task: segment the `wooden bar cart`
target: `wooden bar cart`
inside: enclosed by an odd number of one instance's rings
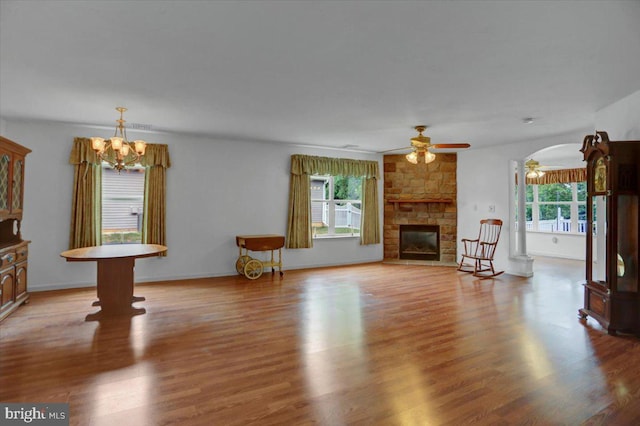
[[[272,273],[274,273],[277,266],[280,276],[283,276],[281,249],[284,245],[285,237],[280,235],[270,234],[264,235],[240,235],[236,236],[236,243],[239,249],[239,256],[236,262],[236,269],[238,273],[252,280],[258,279],[263,273],[264,267],[271,267]],[[249,256],[249,251],[270,251],[270,261],[262,261]],[[274,254],[275,249],[279,253],[275,262]]]

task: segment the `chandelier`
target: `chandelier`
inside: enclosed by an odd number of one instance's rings
[[[146,148],[146,142],[142,140],[136,140],[129,142],[126,135],[126,129],[124,125],[123,113],[128,109],[124,107],[116,107],[116,110],[120,112],[120,118],[116,121],[118,124],[115,130],[114,136],[106,140],[99,137],[90,137],[92,148],[101,160],[106,162],[119,172],[127,167],[131,166],[139,162],[141,157],[144,155]]]

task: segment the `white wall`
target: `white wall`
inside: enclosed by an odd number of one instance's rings
[[[566,234],[542,232],[527,232],[527,254],[535,256],[536,255],[556,257],[569,259],[580,260],[584,261],[586,254],[586,239],[584,234]]]
[[[235,261],[238,255],[235,239],[236,234],[285,233],[287,220],[290,154],[303,154],[383,161],[380,155],[338,151],[263,142],[214,140],[202,137],[161,133],[146,133],[129,131],[129,138],[142,138],[153,143],[169,144],[172,166],[167,172],[167,235],[168,257],[137,260],[135,274],[137,282],[196,277],[235,275]],[[5,119],[3,135],[31,149],[26,164],[25,211],[22,225],[23,237],[32,241],[29,256],[29,287],[31,291],[95,285],[96,265],[92,262],[67,262],[58,255],[68,247],[73,175],[73,167],[67,163],[73,138],[109,134],[113,130],[60,123],[24,121]],[[316,241],[313,249],[283,250],[283,270],[300,268],[379,261],[383,258],[383,244],[360,246],[357,237]],[[382,179],[379,184],[380,217],[382,217]]]
[[[595,117],[596,129],[600,131],[605,131],[608,133],[610,140],[640,140],[640,90],[603,109],[598,112]]]

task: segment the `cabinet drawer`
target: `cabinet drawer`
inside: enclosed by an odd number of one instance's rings
[[[6,252],[0,256],[0,269],[4,268],[13,264],[16,260],[16,253],[14,252]]]
[[[28,257],[28,248],[25,244],[25,246],[21,247],[16,250],[15,262],[19,262],[27,259]]]

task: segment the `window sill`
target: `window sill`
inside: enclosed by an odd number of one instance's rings
[[[360,235],[347,235],[335,234],[333,235],[327,235],[315,236],[311,238],[314,240],[320,240],[337,239],[358,238],[360,238]]]
[[[583,238],[586,234],[587,233],[567,232],[560,232],[544,231],[530,230],[525,231],[528,233],[540,234],[557,235],[582,236]]]

